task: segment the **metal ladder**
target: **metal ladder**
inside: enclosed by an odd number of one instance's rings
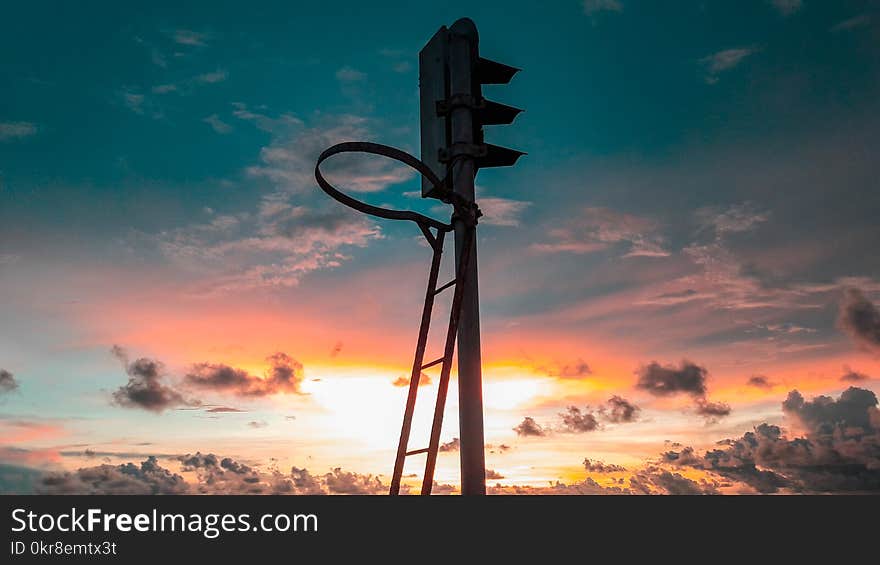
[[[429,227],[420,223],[419,226],[433,250],[433,254],[418,339],[412,369],[406,405],[390,488],[390,495],[398,495],[406,457],[426,453],[427,457],[421,491],[421,495],[430,495],[439,447],[440,436],[459,321],[464,287],[462,283],[473,245],[473,227],[465,227],[464,241],[455,278],[442,286],[437,286],[445,236],[452,228],[437,228],[434,236]],[[430,437],[428,447],[408,451],[412,422],[422,371],[442,363]],[[424,362],[425,353],[435,298],[438,294],[450,288],[454,288],[443,356],[428,363]]]
[[[421,494],[426,495],[431,493],[450,375],[462,304],[466,269],[473,251],[477,221],[482,214],[475,202],[464,198],[449,189],[445,180],[441,180],[427,164],[400,150],[389,146],[368,142],[343,142],[324,150],[318,158],[315,168],[315,178],[321,189],[329,196],[341,203],[360,212],[383,219],[411,221],[417,224],[433,251],[433,255],[403,422],[390,489],[390,495],[399,495],[405,457],[427,452],[427,459]],[[325,179],[320,169],[321,163],[333,155],[350,152],[376,154],[399,161],[418,171],[435,189],[438,199],[453,206],[452,222],[446,223],[413,211],[382,208],[358,200],[338,190]],[[407,450],[420,378],[423,370],[443,363],[428,448]],[[428,363],[423,363],[435,296],[450,287],[455,287],[443,356]],[[446,232],[463,229],[461,250],[456,267],[456,278],[438,288],[437,283]],[[452,158],[447,164],[447,179],[457,158],[468,158],[464,155]]]

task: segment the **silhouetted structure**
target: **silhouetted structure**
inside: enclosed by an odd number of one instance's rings
[[[461,475],[462,495],[486,494],[485,472],[476,233],[477,221],[481,214],[475,202],[474,179],[479,168],[514,165],[522,152],[483,143],[483,125],[510,124],[521,110],[482,98],[481,84],[503,84],[509,82],[518,69],[479,57],[478,32],[473,21],[464,17],[448,28],[442,26],[420,52],[421,160],[392,147],[366,142],[341,143],[325,150],[318,159],[315,172],[317,182],[327,194],[344,204],[364,213],[387,219],[412,221],[417,224],[433,251],[432,260],[403,421],[390,489],[392,496],[399,493],[405,457],[427,453],[421,494],[431,493],[456,338],[459,346],[458,361]],[[386,156],[404,163],[422,173],[422,197],[438,199],[454,206],[450,224],[413,212],[381,208],[361,202],[339,191],[325,180],[320,171],[320,164],[330,156],[345,152],[363,152]],[[407,450],[420,378],[423,370],[441,364],[441,372],[428,448]],[[425,364],[424,359],[435,296],[450,287],[454,291],[443,356]],[[456,263],[455,279],[437,287],[445,235],[454,231]]]

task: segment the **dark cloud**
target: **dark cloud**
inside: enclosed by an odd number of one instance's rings
[[[511,449],[511,447],[505,444],[493,445],[495,444],[485,444],[485,448],[489,450],[489,452],[493,454],[498,453],[504,453]]]
[[[16,390],[19,386],[17,381],[12,373],[4,369],[0,369],[0,394],[9,393]]]
[[[156,458],[151,456],[138,465],[131,463],[114,466],[105,464],[93,467],[82,468],[72,472],[50,473],[41,478],[34,489],[41,494],[87,494],[108,495],[165,494],[185,494],[189,492],[189,486],[181,476],[161,467]]]
[[[331,351],[331,355],[330,353],[331,358],[335,358],[341,352],[343,347],[343,343],[340,341],[335,343],[332,350]]]
[[[460,439],[456,437],[449,442],[441,443],[438,449],[439,452],[449,452],[460,451]]]
[[[653,362],[639,369],[636,387],[656,396],[670,396],[682,393],[690,395],[693,399],[695,413],[706,418],[708,422],[713,423],[730,414],[731,410],[729,405],[721,402],[711,402],[706,397],[707,390],[706,381],[708,374],[707,369],[687,360],[683,360],[678,367],[671,365],[661,366],[658,362]]]
[[[410,377],[401,376],[392,382],[393,386],[398,387],[408,387],[410,384]],[[419,387],[431,385],[432,381],[430,375],[422,372],[420,376],[419,383]]]
[[[325,494],[325,490],[323,485],[319,478],[314,476],[305,468],[300,469],[295,466],[291,468],[290,475],[291,486],[298,492],[304,494]]]
[[[617,424],[634,422],[638,420],[640,408],[622,397],[614,395],[603,404],[596,407],[587,406],[582,409],[576,406],[568,406],[565,412],[559,413],[560,421],[556,429],[564,433],[583,433],[595,431],[602,428],[600,421]],[[548,429],[544,429],[539,426],[530,418],[526,418],[515,430],[519,435],[547,435]]]
[[[247,412],[244,410],[232,407],[224,406],[214,406],[207,409],[206,412],[211,413],[236,413]]]
[[[727,416],[731,413],[731,408],[728,404],[721,402],[712,402],[706,399],[700,398],[695,403],[695,412],[699,415],[704,417],[708,423],[715,423],[720,419]]]
[[[599,423],[596,417],[592,412],[586,411],[583,412],[578,408],[574,406],[569,406],[566,412],[559,414],[562,420],[562,431],[572,433],[581,433],[593,431],[599,428]],[[519,426],[525,425],[525,422]]]
[[[251,375],[246,371],[221,364],[200,363],[194,366],[192,371],[186,375],[185,379],[189,383],[199,387],[208,388],[223,391],[232,391],[238,394],[245,395],[251,394],[257,395],[262,393],[262,379]]]
[[[791,391],[781,407],[786,415],[795,417],[811,434],[824,436],[833,434],[838,430],[845,435],[850,435],[857,428],[862,434],[871,430],[871,415],[878,403],[877,397],[872,391],[855,387],[850,387],[840,395],[838,400],[825,396],[817,396],[811,401],[805,401],[803,397],[797,390]]]
[[[702,484],[676,473],[664,470],[655,472],[646,472],[640,473],[630,478],[630,486],[636,492],[647,494],[651,494],[651,489],[647,488],[648,484],[652,485],[657,489],[666,494],[673,495],[692,495],[715,494],[713,486]]]
[[[219,465],[219,458],[212,453],[204,454],[197,452],[194,454],[189,454],[181,456],[178,459],[182,464],[184,472],[198,469],[215,468]]]
[[[277,352],[267,358],[270,363],[270,368],[267,374],[268,379],[272,386],[281,391],[286,392],[299,392],[299,386],[302,380],[303,367],[301,363],[293,359],[285,353]]]
[[[572,364],[567,364],[556,368],[548,369],[543,369],[551,376],[565,378],[580,378],[592,374],[592,371],[590,367],[584,360],[579,358]]]
[[[458,487],[450,484],[445,483],[441,484],[434,480],[432,487],[432,494],[437,495],[450,495],[454,494],[458,491]]]
[[[849,383],[861,382],[872,379],[869,375],[846,368],[846,372],[838,379],[842,382],[851,382]]]
[[[487,468],[485,478],[488,480],[500,480],[506,478],[502,474],[492,469]]]
[[[199,406],[199,401],[184,398],[183,394],[172,387],[163,383],[164,377],[164,368],[161,362],[147,358],[140,358],[130,363],[126,351],[118,345],[114,345],[111,351],[121,362],[129,378],[127,383],[112,394],[114,404],[124,407],[135,407],[159,413],[167,409],[186,406]]]
[[[225,469],[233,473],[238,474],[246,474],[252,472],[251,468],[246,465],[240,463],[230,458],[226,457],[221,460],[220,464],[221,468]]]
[[[761,493],[790,492],[818,493],[835,492],[880,492],[880,420],[878,416],[876,395],[872,391],[851,387],[836,400],[822,395],[807,402],[798,391],[792,391],[783,404],[783,412],[806,430],[803,437],[788,438],[777,425],[762,424],[739,438],[719,442],[720,447],[699,455],[691,447],[665,453],[660,457],[664,464],[702,469],[745,484]]]
[[[213,454],[197,454],[183,456],[180,460],[185,470],[197,472],[198,482],[193,488],[198,492],[216,494],[371,494],[383,493],[388,489],[377,477],[344,471],[339,467],[321,476],[311,474],[308,470],[293,466],[288,475],[275,470],[261,471],[228,457],[222,458]]]
[[[685,393],[696,396],[704,396],[706,392],[707,369],[684,359],[678,367],[670,365],[662,366],[658,362],[653,362],[639,369],[636,387],[656,396],[668,396],[680,393]]]
[[[371,475],[363,475],[355,473],[342,471],[340,468],[335,468],[331,472],[324,475],[323,481],[330,494],[376,494],[386,492],[388,487],[382,484],[379,478]]]
[[[537,424],[533,418],[529,417],[524,417],[523,421],[513,429],[519,436],[542,436],[546,435],[546,431],[541,426]]]
[[[256,429],[264,428],[268,426],[268,423],[264,421],[250,421],[246,424],[250,427]]]
[[[588,477],[582,481],[570,484],[566,484],[558,481],[546,486],[500,485],[490,486],[486,489],[489,494],[497,495],[608,495],[631,494],[628,489],[617,487],[608,487],[600,485],[593,478]]]
[[[626,468],[625,467],[613,464],[607,464],[601,461],[595,460],[591,460],[587,458],[583,462],[586,472],[603,473],[625,472]]]
[[[176,455],[153,452],[133,451],[114,451],[98,450],[90,448],[80,450],[62,450],[57,453],[63,457],[83,457],[91,459],[96,458],[102,458],[108,462],[110,458],[129,459],[142,459],[150,457],[163,458],[176,457]]]
[[[607,486],[600,484],[590,476],[582,481],[570,484],[556,482],[546,486],[496,485],[486,490],[491,494],[542,495],[582,495],[661,494],[680,495],[717,494],[717,483],[709,480],[694,481],[678,473],[655,466],[649,466],[632,475],[626,487],[623,478],[612,482],[622,486]]]
[[[844,296],[839,308],[838,323],[841,328],[848,333],[861,345],[876,352],[880,352],[880,311],[859,289],[849,288],[844,291]]]
[[[609,422],[614,423],[630,423],[636,421],[639,416],[640,408],[620,396],[614,395],[605,403],[607,404],[599,409],[603,418]]]
[[[68,472],[42,472],[30,469],[28,477],[29,488],[21,492],[36,492],[42,494],[303,494],[384,494],[388,490],[378,477],[345,471],[338,467],[323,475],[315,475],[304,469],[293,467],[287,474],[273,467],[266,470],[260,470],[229,457],[223,457],[210,453],[197,453],[167,457],[178,464],[185,477],[161,466],[156,456],[149,456],[139,464],[129,463],[114,465],[104,464]],[[0,488],[2,486],[4,465],[0,465]]]
[[[760,375],[753,375],[747,380],[746,384],[755,388],[770,389],[774,386],[766,376]]]
[[[221,457],[211,453],[204,454],[198,452],[178,457],[183,471],[195,473],[197,481],[191,484],[191,491],[206,494],[261,494],[266,493],[279,494],[285,492],[289,489],[285,482],[289,479],[281,477],[279,473],[262,474],[248,465],[239,462],[229,457]]]
[[[244,370],[235,368],[222,364],[201,363],[195,365],[185,377],[187,383],[196,387],[222,392],[232,393],[241,396],[263,396],[281,393],[300,393],[300,385],[303,379],[303,367],[299,362],[287,355],[279,352],[272,355],[266,359],[271,364],[264,378],[253,375]]]

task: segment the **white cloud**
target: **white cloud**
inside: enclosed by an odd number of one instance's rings
[[[390,59],[392,63],[392,71],[399,73],[404,73],[409,72],[412,68],[412,63],[408,60],[409,54],[403,50],[399,49],[383,48],[378,51],[379,55],[387,59]]]
[[[831,28],[831,32],[836,33],[844,31],[848,31],[869,25],[871,20],[869,14],[862,14],[840,22]]]
[[[350,258],[345,253],[345,248],[362,247],[383,236],[379,226],[369,218],[316,195],[316,205],[304,204],[306,194],[315,193],[314,164],[320,151],[341,140],[373,138],[369,120],[349,115],[325,117],[321,124],[309,128],[300,120],[287,114],[277,117],[253,111],[242,103],[235,103],[234,116],[272,133],[272,142],[262,150],[259,164],[247,169],[248,174],[270,180],[273,190],[258,200],[253,211],[234,214],[213,213],[207,221],[165,231],[147,238],[162,254],[181,268],[193,273],[195,282],[189,289],[192,294],[201,296],[259,289],[287,288],[297,285],[302,277],[317,270],[335,268]],[[343,190],[374,191],[413,176],[411,171],[379,157],[358,160],[340,156],[337,161],[328,162],[324,173]],[[500,221],[512,222],[516,212],[502,207]],[[210,116],[203,121],[210,124],[216,116]]]
[[[228,124],[222,121],[216,113],[202,119],[202,121],[210,125],[214,131],[220,134],[226,134],[232,131],[233,128]]]
[[[139,115],[146,115],[157,120],[165,118],[162,109],[155,104],[153,100],[140,92],[136,89],[124,89],[117,94],[121,100],[121,104],[133,112]]]
[[[357,82],[365,79],[367,74],[347,66],[345,66],[336,71],[335,76],[341,82]]]
[[[583,9],[585,14],[590,15],[601,12],[620,12],[624,9],[622,3],[618,0],[583,0]]]
[[[533,250],[544,252],[565,252],[582,254],[605,250],[615,246],[621,246],[626,250],[623,257],[665,257],[671,254],[665,249],[663,237],[658,233],[659,225],[651,219],[600,207],[589,207],[583,209],[577,218],[547,232],[552,241],[532,245]]]
[[[701,59],[701,62],[705,64],[710,73],[718,73],[732,68],[738,65],[743,59],[757,51],[753,48],[749,47],[737,48],[720,51]]]
[[[123,91],[121,94],[124,105],[137,114],[144,114],[145,95],[130,91]]]
[[[769,219],[769,213],[758,209],[752,202],[745,202],[738,204],[734,204],[723,210],[716,207],[704,207],[696,210],[696,217],[702,229],[710,228],[715,231],[716,237],[720,238],[729,233],[744,232],[752,230],[753,228]]]
[[[789,16],[799,11],[803,6],[803,0],[771,0],[772,4],[777,11],[784,16]]]
[[[156,94],[163,94],[176,91],[179,89],[175,84],[162,84],[153,87],[152,92]]]
[[[301,192],[314,189],[314,168],[317,158],[323,150],[336,143],[373,137],[366,118],[342,114],[317,127],[307,128],[298,120],[292,120],[280,125],[276,122],[265,124],[266,116],[257,117],[255,121],[274,128],[279,134],[271,144],[263,148],[260,153],[261,164],[249,168],[247,173],[271,179],[283,192]],[[405,181],[413,176],[413,171],[407,167],[377,156],[341,155],[328,161],[322,168],[328,180],[344,191],[361,192],[378,192],[390,185]]]
[[[283,195],[275,193],[262,198],[257,214],[217,215],[210,221],[160,233],[154,239],[164,255],[182,267],[201,274],[201,280],[192,291],[197,294],[213,294],[262,288],[280,288],[296,286],[304,275],[316,270],[337,267],[347,258],[340,249],[347,246],[363,247],[371,240],[382,237],[380,229],[366,217],[332,204],[323,209],[291,205]]]
[[[263,113],[251,110],[246,104],[239,102],[233,102],[233,116],[239,119],[252,122],[258,128],[264,131],[279,134],[283,134],[303,126],[303,121],[291,114],[285,113],[275,118],[273,118]],[[265,111],[265,108],[258,107],[257,110]]]
[[[704,65],[707,71],[706,81],[710,84],[715,84],[718,80],[718,75],[737,66],[747,57],[755,53],[759,50],[757,47],[739,47],[720,51],[700,59],[700,63]]]
[[[182,96],[190,95],[196,86],[215,84],[225,81],[228,77],[228,71],[221,69],[216,71],[200,74],[184,80],[178,83],[167,83],[156,85],[151,88],[151,93],[160,95],[174,92]]]
[[[37,126],[30,122],[17,121],[19,122],[0,122],[0,141],[4,141],[32,136],[37,133]]]
[[[515,227],[520,225],[520,216],[531,204],[531,202],[514,200],[510,199],[493,197],[479,197],[478,204],[483,215],[478,221],[482,224],[500,226],[508,226]]]
[[[150,54],[152,63],[162,68],[167,68],[167,61],[165,57],[160,50],[154,47],[151,50]]]
[[[380,48],[378,52],[381,56],[389,58],[399,58],[404,55],[404,51],[402,49]]]
[[[173,31],[173,39],[177,44],[192,46],[205,46],[208,38],[208,34],[185,29],[178,29]]]
[[[217,71],[206,73],[196,76],[193,80],[198,83],[202,83],[209,84],[218,83],[224,81],[228,78],[228,74],[226,70],[217,70]]]

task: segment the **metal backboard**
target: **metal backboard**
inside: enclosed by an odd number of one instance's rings
[[[442,180],[446,175],[446,165],[440,162],[440,150],[447,148],[449,144],[450,126],[448,118],[437,114],[437,102],[448,100],[448,72],[447,61],[448,29],[443,25],[419,53],[420,129],[421,127],[421,160]],[[422,196],[438,198],[434,187],[423,175],[422,180]]]

